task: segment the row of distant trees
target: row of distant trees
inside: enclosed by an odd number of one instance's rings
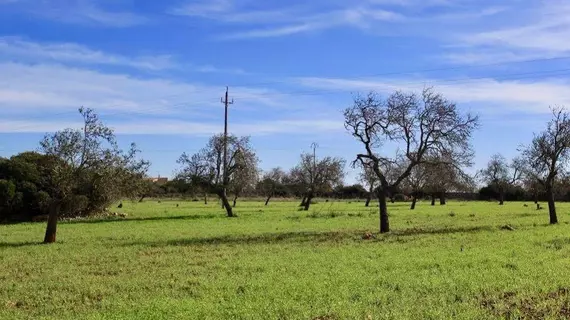
[[[557,223],[555,200],[563,188],[570,151],[570,115],[562,108],[553,108],[553,117],[543,132],[536,134],[530,144],[522,147],[520,156],[509,163],[500,155],[494,156],[487,167],[471,178],[464,170],[471,166],[474,155],[470,139],[479,124],[478,117],[460,112],[455,104],[430,88],[419,93],[396,92],[384,99],[373,93],[355,98],[353,105],[344,111],[345,128],[362,147],[362,152],[356,155],[350,165],[361,170],[360,181],[367,197],[366,206],[374,198],[378,201],[380,232],[390,232],[387,202],[403,195],[409,198],[414,210],[417,199],[428,196],[434,205],[437,198],[445,205],[447,192],[473,190],[477,180],[485,182],[502,204],[509,190],[522,188],[537,199],[541,197],[547,200],[551,224]],[[69,216],[88,216],[102,211],[115,201],[127,197],[140,200],[157,193],[157,186],[150,183],[145,178],[149,163],[139,158],[135,144],[126,152],[119,148],[112,130],[105,126],[90,108],[80,110],[85,126],[78,130],[68,129],[48,135],[41,141],[39,151],[20,154],[9,159],[0,159],[0,220],[44,214],[49,215],[44,242],[55,242],[58,218]],[[248,137],[215,135],[211,138],[205,147],[195,154],[182,154],[178,161],[180,168],[174,181],[166,185],[165,192],[171,188],[203,195],[214,194],[220,199],[228,217],[234,217],[233,207],[240,196],[251,192],[265,196],[267,205],[274,196],[291,195],[301,198],[300,205],[307,211],[316,196],[339,194],[348,190],[342,184],[345,173],[345,160],[333,157],[318,157],[315,152],[301,154],[299,164],[287,171],[277,168],[261,173],[257,155]],[[351,190],[358,193],[364,191],[357,186]]]

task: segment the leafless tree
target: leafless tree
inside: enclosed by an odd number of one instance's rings
[[[237,199],[244,193],[250,192],[254,190],[259,179],[259,174],[260,170],[258,166],[259,161],[255,154],[251,154],[242,158],[244,162],[240,169],[235,171],[235,173],[230,177],[229,182],[229,189],[234,195],[233,203],[233,207],[236,207]]]
[[[523,168],[523,174],[538,182],[545,191],[548,199],[549,215],[551,224],[557,224],[558,220],[556,212],[554,196],[554,189],[557,181],[562,175],[566,174],[566,168],[570,155],[570,115],[566,109],[562,107],[552,108],[553,118],[548,122],[546,130],[540,133],[535,135],[530,145],[526,146],[522,152],[522,161],[525,165]]]
[[[313,153],[303,153],[299,164],[291,170],[290,175],[293,181],[305,187],[305,196],[302,205],[305,210],[309,210],[311,202],[315,195],[321,192],[332,190],[335,186],[342,184],[344,176],[344,166],[345,162],[343,159],[331,157],[326,157],[318,160]]]
[[[515,159],[509,164],[505,158],[500,154],[494,154],[491,158],[487,165],[487,167],[481,170],[477,174],[480,180],[495,189],[499,195],[499,205],[504,205],[504,196],[507,189],[517,183],[521,178],[521,160]]]
[[[281,168],[277,167],[272,169],[268,172],[264,173],[259,184],[259,190],[262,194],[266,196],[265,206],[267,206],[270,200],[275,194],[280,186],[282,186],[286,178],[286,174]]]
[[[404,187],[403,187],[412,198],[412,202],[410,208],[411,210],[415,210],[416,205],[418,197],[422,195],[425,191],[428,180],[428,165],[424,164],[420,164],[412,168],[409,175],[403,182]]]
[[[435,157],[431,159],[429,163],[425,164],[426,170],[427,171],[426,178],[425,190],[431,197],[431,206],[435,205],[436,198],[439,198],[440,205],[446,205],[446,196],[449,191],[461,192],[472,191],[475,187],[475,179],[465,172],[464,167],[471,166],[471,158],[458,158],[454,159],[442,154],[442,158]]]
[[[368,192],[367,198],[365,203],[365,207],[369,207],[369,204],[373,195],[374,195],[374,191],[377,186],[378,182],[378,179],[372,168],[368,167],[365,167],[361,166],[361,170],[359,174],[359,181],[367,188]]]
[[[197,185],[203,186],[202,188],[218,195],[222,201],[228,217],[233,217],[235,216],[224,191],[230,187],[230,182],[236,177],[244,171],[251,170],[251,166],[257,166],[257,158],[255,152],[249,142],[249,137],[237,137],[233,135],[228,136],[228,164],[226,169],[223,165],[224,136],[223,135],[214,135],[209,141],[206,147],[194,155],[189,156],[184,152],[177,162],[183,166],[178,176]]]
[[[385,100],[380,99],[375,93],[371,93],[364,97],[356,97],[353,106],[345,110],[345,127],[357,140],[363,144],[365,152],[357,155],[355,163],[372,168],[379,180],[379,186],[376,190],[377,197],[379,202],[380,220],[380,232],[390,232],[389,221],[386,199],[387,194],[391,193],[408,177],[415,166],[428,162],[428,154],[436,155],[444,154],[455,162],[470,158],[473,153],[469,142],[472,133],[478,123],[478,118],[469,114],[464,116],[459,113],[455,104],[447,100],[440,94],[434,92],[431,88],[427,88],[420,94],[397,92]],[[391,173],[381,169],[397,163],[405,163],[403,170],[399,172],[393,182],[389,182],[387,178]],[[387,143],[399,146],[393,157],[386,156],[388,149]]]

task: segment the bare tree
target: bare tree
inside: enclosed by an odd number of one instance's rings
[[[255,187],[259,179],[259,174],[260,170],[258,167],[259,160],[255,154],[250,154],[250,155],[242,157],[243,163],[240,169],[235,171],[235,173],[230,177],[229,182],[229,189],[234,195],[233,203],[233,207],[236,207],[237,199],[244,193],[250,192],[255,189]]]
[[[305,210],[309,210],[310,204],[314,196],[320,192],[329,191],[333,189],[336,186],[341,184],[344,177],[344,166],[345,162],[343,159],[331,157],[326,157],[322,159],[316,159],[315,154],[303,153],[299,164],[291,170],[290,175],[295,182],[305,187],[305,195],[302,204]]]
[[[426,183],[424,188],[431,197],[431,206],[435,205],[436,198],[439,198],[440,205],[446,205],[447,201],[447,192],[452,191],[458,192],[473,191],[475,183],[473,177],[464,171],[464,167],[471,165],[471,157],[463,158],[462,157],[452,158],[443,154],[441,158],[435,157],[430,160],[430,162],[425,165],[426,171]]]
[[[133,197],[139,194],[144,187],[144,177],[150,164],[146,161],[137,159],[139,151],[134,143],[126,153],[118,147],[113,130],[104,125],[95,112],[91,109],[80,108],[79,111],[84,121],[83,129],[67,129],[46,135],[40,143],[41,150],[46,154],[60,159],[50,175],[45,178],[50,180],[52,186],[51,201],[44,243],[51,243],[56,242],[57,224],[62,206],[69,205],[73,200],[74,193],[82,188],[88,188],[92,194],[97,194],[96,199],[90,199],[88,211],[105,209],[109,204],[124,196]]]
[[[412,202],[410,208],[411,210],[415,210],[416,205],[418,197],[422,195],[425,191],[428,179],[428,165],[424,164],[420,164],[412,168],[408,177],[403,181],[404,187],[412,198]]]
[[[511,164],[507,163],[507,160],[500,154],[493,155],[488,163],[486,168],[479,171],[478,176],[483,182],[494,188],[499,195],[499,205],[504,205],[504,196],[507,189],[517,183],[521,177],[521,161],[514,158]]]
[[[523,170],[521,182],[524,189],[528,194],[532,195],[534,203],[538,205],[539,195],[544,192],[544,188],[536,179],[531,176],[524,173],[525,169],[526,166],[521,166],[522,170]]]
[[[264,173],[258,185],[259,190],[262,194],[266,196],[265,206],[267,206],[270,200],[275,194],[279,188],[283,185],[286,175],[286,174],[281,168],[277,167],[272,169],[268,172]]]
[[[361,166],[361,170],[359,174],[359,181],[367,188],[368,192],[367,198],[365,203],[365,207],[369,207],[370,202],[378,183],[378,179],[372,168],[368,167]]]
[[[196,154],[189,156],[184,152],[177,162],[183,166],[178,176],[197,185],[201,185],[203,189],[214,193],[220,197],[228,217],[235,217],[234,213],[224,190],[230,187],[230,182],[241,173],[248,170],[251,170],[251,166],[257,165],[257,158],[255,152],[249,142],[249,137],[243,137],[239,138],[233,135],[228,136],[228,164],[226,169],[223,165],[224,139],[223,135],[214,135],[209,141],[207,146]]]
[[[530,145],[526,146],[522,152],[522,161],[525,165],[523,168],[523,173],[540,184],[545,191],[548,199],[549,215],[551,224],[557,224],[558,220],[556,212],[554,196],[554,189],[558,178],[566,173],[566,166],[570,157],[570,114],[562,107],[552,108],[553,118],[548,122],[546,130],[540,133],[535,135]]]
[[[358,162],[363,166],[372,168],[379,180],[379,185],[376,192],[379,203],[380,219],[380,232],[390,232],[389,221],[386,200],[386,196],[391,193],[408,177],[415,166],[428,162],[427,154],[435,155],[446,154],[447,159],[452,159],[457,162],[470,158],[472,152],[469,142],[472,133],[478,123],[478,118],[469,114],[465,116],[460,115],[455,104],[447,100],[441,95],[428,88],[420,94],[397,92],[393,94],[386,100],[380,100],[376,94],[371,93],[365,97],[356,97],[353,106],[345,110],[345,128],[364,146],[365,152],[358,155],[353,165]],[[393,181],[389,182],[387,178],[391,173],[381,169],[397,163],[405,163],[403,170],[398,173]],[[387,151],[385,146],[387,142],[398,145],[398,149],[393,157],[386,156]]]

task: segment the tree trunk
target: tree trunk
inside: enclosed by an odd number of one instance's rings
[[[138,202],[140,203],[144,202],[143,201],[146,197],[146,195],[142,195]]]
[[[431,197],[431,206],[435,206],[435,200],[436,198],[434,194],[432,194]]]
[[[302,207],[306,206],[306,202],[307,196],[305,196],[307,195],[303,196],[301,203],[299,206]]]
[[[265,206],[267,206],[272,196],[273,195],[269,195],[266,200],[265,202]]]
[[[505,192],[501,191],[499,193],[499,205],[504,205],[504,193]]]
[[[550,220],[550,224],[557,224],[558,222],[555,205],[554,196],[553,192],[551,188],[547,188],[548,205]]]
[[[311,191],[306,198],[304,206],[304,210],[307,211],[308,211],[313,197],[313,193]]]
[[[369,207],[369,205],[371,200],[371,196],[369,194],[368,196],[365,203],[365,207]]]
[[[236,204],[238,196],[237,193],[234,197],[233,202],[233,206],[235,209],[236,205]]]
[[[444,193],[443,191],[440,195],[440,205],[446,205],[445,191]]]
[[[230,217],[234,217],[233,211],[232,208],[224,191],[223,190],[217,194],[219,195],[219,196],[222,202],[222,206],[226,209],[227,216]]]
[[[377,195],[379,203],[380,223],[380,233],[386,233],[390,231],[389,224],[389,219],[387,207],[386,195],[384,190],[377,190]]]
[[[208,193],[204,194],[204,204],[207,205],[208,203],[207,198],[207,194]]]
[[[44,243],[55,243],[56,241],[57,225],[59,213],[61,206],[61,202],[58,200],[54,200],[54,202],[50,205],[47,226],[45,235],[44,239]]]
[[[395,197],[391,195],[390,197],[390,201],[391,203],[395,203]]]
[[[412,195],[412,203],[410,208],[411,210],[415,210],[416,203],[417,201],[417,197],[414,195]]]

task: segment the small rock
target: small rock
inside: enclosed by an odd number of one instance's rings
[[[515,231],[515,228],[509,225],[505,225],[500,228],[502,230],[512,231]]]

